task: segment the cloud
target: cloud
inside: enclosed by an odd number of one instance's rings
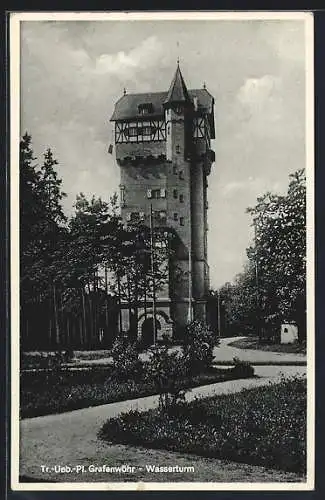
[[[21,85],[22,93],[21,106],[22,128],[32,134],[35,154],[39,157],[47,146],[52,147],[59,162],[59,174],[63,179],[63,188],[70,196],[65,202],[66,212],[70,213],[75,194],[81,191],[88,195],[101,196],[106,199],[116,190],[119,182],[119,170],[113,155],[107,155],[107,146],[112,140],[109,120],[115,103],[122,94],[124,86],[131,92],[168,90],[179,55],[184,78],[190,88],[201,88],[204,80],[215,99],[216,132],[217,137],[212,146],[216,152],[216,161],[209,178],[209,259],[212,286],[217,286],[240,271],[249,239],[249,218],[245,212],[246,207],[254,205],[257,196],[268,190],[277,192],[287,186],[289,172],[304,166],[305,111],[304,96],[304,31],[301,22],[188,22],[70,22],[24,22],[21,31]]]
[[[274,94],[276,94],[280,89],[281,84],[281,80],[279,77],[271,75],[265,75],[260,78],[248,78],[243,85],[239,90],[238,95],[238,100],[244,105],[252,107],[264,105],[266,101],[273,98]]]
[[[284,111],[283,94],[282,81],[280,77],[272,75],[265,75],[260,78],[248,78],[240,88],[237,95],[237,102],[241,108],[241,111],[246,121],[250,121],[250,127],[254,127],[256,133],[265,133],[270,126],[276,132],[275,126],[276,122],[282,121]]]
[[[95,71],[99,74],[114,74],[124,78],[130,78],[135,71],[145,69],[157,63],[157,60],[163,52],[163,46],[156,36],[150,36],[142,41],[139,45],[128,52],[120,51],[115,54],[103,54],[98,57],[95,63]]]

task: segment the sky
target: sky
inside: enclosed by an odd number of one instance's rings
[[[252,239],[251,220],[245,208],[255,205],[257,197],[269,191],[283,194],[287,188],[289,174],[305,166],[305,26],[302,20],[244,20],[113,21],[22,21],[21,26],[21,133],[28,132],[32,137],[34,151],[40,162],[46,148],[50,146],[59,162],[57,170],[63,181],[63,189],[68,195],[64,202],[65,213],[71,215],[77,194],[81,192],[107,200],[119,187],[119,170],[113,155],[107,153],[108,146],[112,141],[113,124],[109,121],[116,101],[122,96],[124,87],[130,93],[167,91],[175,72],[178,57],[183,76],[189,89],[202,88],[204,83],[215,99],[216,139],[211,143],[217,157],[208,180],[209,211],[208,256],[210,268],[210,286],[215,288],[233,279],[241,271],[246,260],[246,250]]]

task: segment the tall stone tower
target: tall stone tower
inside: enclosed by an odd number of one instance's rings
[[[150,332],[155,314],[156,320],[156,337],[158,341],[163,335],[174,336],[192,319],[206,320],[207,298],[209,287],[209,269],[207,259],[207,208],[207,179],[214,161],[214,153],[210,147],[210,141],[215,137],[214,118],[214,99],[206,89],[188,90],[178,64],[176,71],[168,92],[161,92],[138,94],[124,94],[116,103],[111,121],[115,123],[115,141],[116,161],[120,168],[120,198],[122,219],[126,224],[134,218],[138,218],[148,225],[150,216],[156,226],[167,226],[176,236],[176,245],[173,262],[170,266],[167,286],[157,294],[155,303],[139,304],[137,333],[139,338],[146,336],[150,344]],[[129,322],[126,310],[122,310],[122,327],[125,332],[129,329]]]

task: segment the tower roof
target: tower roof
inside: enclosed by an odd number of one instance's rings
[[[168,92],[168,94],[164,104],[173,103],[187,102],[191,102],[187,88],[184,80],[178,62],[177,67],[175,74]]]

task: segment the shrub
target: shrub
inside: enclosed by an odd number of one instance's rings
[[[139,413],[135,412],[123,414],[106,422],[100,432],[100,437],[115,443],[139,444],[143,446],[231,460],[294,472],[305,473],[306,467],[306,379],[292,378],[268,386],[244,390],[238,393],[211,397],[203,399],[197,399],[189,403],[184,402],[174,407],[172,413],[153,410]]]
[[[168,346],[164,345],[157,345],[149,348],[150,358],[146,365],[146,377],[148,381],[152,381],[156,390],[159,395],[159,404],[161,409],[166,409],[176,404],[180,401],[184,399],[185,395],[184,384],[184,378],[186,371],[185,359],[183,355],[176,351],[170,352]]]
[[[237,356],[233,358],[234,365],[231,370],[233,374],[234,374],[236,378],[244,378],[253,377],[255,372],[253,367],[249,362],[240,360]]]
[[[121,380],[126,380],[129,378],[141,379],[143,370],[143,365],[139,357],[139,353],[134,344],[130,342],[128,337],[124,336],[119,336],[114,342],[111,353],[113,361],[114,375]]]
[[[195,320],[186,327],[184,341],[182,348],[188,371],[190,374],[194,375],[211,367],[213,359],[213,349],[218,341],[214,334],[208,325],[207,325]]]

